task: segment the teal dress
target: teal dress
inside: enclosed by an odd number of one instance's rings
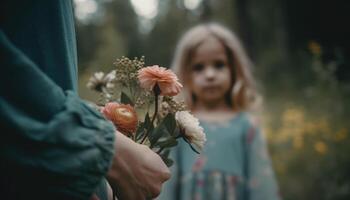
[[[180,200],[275,200],[279,199],[278,189],[267,151],[265,142],[260,131],[251,121],[247,113],[242,112],[232,119],[227,122],[219,123],[211,123],[201,122],[207,137],[207,142],[201,154],[195,154],[186,143],[182,142],[178,146],[172,153],[175,163],[172,169],[172,177],[170,181],[166,183],[159,199],[169,200],[173,199]]]
[[[76,43],[74,25],[73,7],[71,0],[2,0],[0,4],[0,129],[0,199],[89,199],[93,193],[100,193],[101,199],[106,199],[105,188],[106,184],[104,177],[111,163],[114,152],[114,127],[77,95],[77,66]]]

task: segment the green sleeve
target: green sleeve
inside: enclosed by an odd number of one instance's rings
[[[42,72],[39,67],[22,52],[14,46],[0,28],[0,61],[1,65],[0,82],[0,100],[1,160],[1,187],[5,184],[8,189],[20,197],[22,195],[28,199],[50,199],[54,197],[66,199],[88,199],[103,179],[110,165],[114,151],[114,134],[115,130],[112,124],[106,121],[98,112],[91,108],[72,91],[64,91]]]

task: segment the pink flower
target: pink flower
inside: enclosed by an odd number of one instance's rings
[[[178,81],[178,79],[176,75],[170,70],[163,67],[159,67],[158,65],[153,65],[155,66],[151,66],[143,68],[138,71],[138,77],[141,87],[148,90],[153,90],[157,84],[160,90],[160,94],[166,96],[173,96],[177,95],[180,91],[182,87],[182,86]]]
[[[105,116],[108,119],[113,122],[116,126],[118,131],[128,136],[134,135],[135,133],[138,121],[137,115],[133,107],[129,105],[122,104],[116,103],[107,103],[103,109],[102,107],[102,112]]]

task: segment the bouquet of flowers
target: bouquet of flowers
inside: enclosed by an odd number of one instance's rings
[[[115,69],[108,73],[98,72],[94,73],[87,83],[88,88],[99,93],[98,108],[106,118],[114,123],[118,131],[129,137],[136,142],[147,145],[153,150],[160,155],[167,166],[171,166],[173,162],[168,156],[171,148],[177,145],[179,139],[183,139],[197,154],[203,148],[206,138],[202,128],[199,124],[199,121],[187,110],[183,101],[178,101],[175,97],[181,90],[182,86],[177,77],[171,70],[161,67],[157,65],[145,67],[144,57],[131,59],[123,56],[114,63]]]

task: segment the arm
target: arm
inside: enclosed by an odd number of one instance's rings
[[[280,199],[279,194],[278,188],[274,172],[272,168],[265,140],[259,128],[251,122],[248,126],[247,131],[245,135],[246,153],[246,177],[248,181],[247,184],[247,191],[248,199],[255,200],[276,200]]]
[[[0,28],[0,48],[1,66],[0,81],[0,106],[1,154],[2,185],[6,184],[9,194],[24,195],[29,199],[32,194],[35,198],[53,196],[65,198],[88,199],[91,195],[106,173],[110,165],[114,151],[114,126],[108,122],[98,113],[92,109],[83,101],[72,92],[65,92],[40,70],[38,66],[12,44]]]

